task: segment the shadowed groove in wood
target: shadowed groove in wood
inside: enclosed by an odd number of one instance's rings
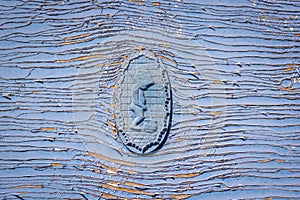
[[[282,79],[296,76],[296,70],[287,68],[299,65],[299,1],[225,1],[206,1],[202,2],[188,1],[159,1],[159,5],[152,2],[126,1],[8,1],[0,1],[0,73],[1,101],[0,108],[0,198],[14,199],[20,197],[25,199],[100,198],[109,199],[114,197],[123,198],[175,198],[208,199],[221,197],[225,199],[281,198],[299,199],[299,91],[300,87],[297,83],[292,90],[280,90]],[[117,152],[122,148],[109,125],[103,119],[112,114],[111,101],[111,89],[91,87],[105,81],[110,88],[114,85],[114,78],[126,56],[138,46],[149,45],[152,41],[140,42],[145,37],[136,37],[135,41],[123,39],[113,41],[108,39],[123,34],[130,38],[133,31],[145,30],[146,26],[150,36],[157,33],[161,38],[155,37],[153,49],[160,55],[166,57],[163,61],[174,84],[174,114],[182,118],[175,118],[165,150],[152,157],[146,162],[137,157],[128,159],[129,164],[108,154],[88,152],[78,133],[84,130],[104,133],[110,151]],[[210,60],[186,52],[199,47],[183,45],[188,39],[205,48]],[[90,94],[100,94],[94,98],[100,105],[94,105],[96,114],[89,115],[90,109],[86,108],[90,101]],[[211,98],[226,99],[226,117],[222,117],[224,104],[208,104]],[[103,142],[92,136],[85,142],[97,144]],[[81,93],[80,101],[73,101],[73,93]],[[163,156],[165,152],[180,156],[171,159]],[[73,121],[73,113],[80,113],[82,119]],[[170,35],[183,43],[165,40]],[[210,73],[214,78],[202,76]],[[206,154],[200,153],[206,148]]]

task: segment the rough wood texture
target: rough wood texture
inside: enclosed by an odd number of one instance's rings
[[[296,0],[228,1],[196,1],[188,0],[144,2],[135,0],[123,1],[70,0],[52,1],[0,0],[0,7],[0,66],[0,84],[2,96],[0,100],[0,196],[4,199],[98,199],[128,198],[155,199],[285,199],[299,199],[300,154],[299,82],[291,88],[284,88],[281,83],[283,79],[297,76],[294,66],[300,66],[299,53],[300,23],[299,18],[300,2]],[[122,63],[126,57],[143,48],[149,49],[162,58],[170,77],[173,92],[174,114],[170,134],[163,148],[154,154],[146,156],[133,155],[124,148],[114,129],[112,95],[117,74]]]

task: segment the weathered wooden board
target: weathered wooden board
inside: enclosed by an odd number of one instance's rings
[[[0,108],[0,199],[134,199],[296,199],[300,199],[300,112],[299,83],[295,83],[292,88],[284,88],[281,81],[285,79],[299,76],[295,68],[300,66],[300,2],[296,0],[227,1],[223,0],[196,1],[188,0],[166,1],[138,1],[62,0],[58,1],[42,0],[0,0],[0,85],[1,89]],[[166,144],[154,154],[142,156],[133,154],[124,147],[115,130],[112,99],[116,79],[125,58],[142,49],[153,51],[163,62],[169,75],[173,94],[173,113],[172,126]]]

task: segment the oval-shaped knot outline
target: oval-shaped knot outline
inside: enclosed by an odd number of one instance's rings
[[[114,111],[117,131],[120,138],[124,145],[132,152],[139,154],[148,154],[162,147],[166,140],[171,126],[172,114],[172,95],[171,86],[167,72],[160,58],[156,57],[151,51],[143,50],[127,58],[124,62],[116,84],[113,99],[115,109]]]

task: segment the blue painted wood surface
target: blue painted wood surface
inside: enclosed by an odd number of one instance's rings
[[[158,1],[128,0],[124,1],[71,0],[51,1],[1,0],[0,5],[0,84],[1,90],[0,107],[0,199],[192,199],[300,199],[299,187],[300,163],[300,140],[299,96],[300,86],[297,69],[300,65],[299,53],[300,25],[300,2],[296,0],[285,1],[277,0],[235,0],[231,1],[223,0],[195,1],[190,0]],[[153,155],[139,156],[129,152],[117,136],[114,122],[112,96],[117,75],[124,60],[134,52],[145,48],[151,50],[163,61],[170,78],[173,94],[173,116],[170,134],[163,148]],[[297,81],[290,87],[284,81],[289,79]]]

